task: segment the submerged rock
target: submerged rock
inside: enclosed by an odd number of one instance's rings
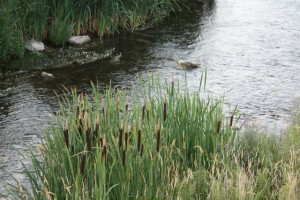
[[[42,42],[34,41],[36,40],[32,40],[28,42],[25,44],[25,49],[29,51],[41,51],[45,50],[45,47],[43,43]]]
[[[43,77],[49,77],[54,78],[54,75],[50,73],[44,72],[42,72],[41,75]]]
[[[199,64],[186,61],[182,60],[178,60],[177,63],[183,68],[188,69],[192,69],[200,67],[199,66]]]
[[[81,45],[88,43],[92,40],[91,39],[88,35],[83,35],[85,36],[73,36],[68,40],[70,44]]]

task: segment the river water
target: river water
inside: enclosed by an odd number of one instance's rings
[[[57,109],[57,103],[54,91],[61,95],[63,86],[69,87],[75,86],[81,91],[90,90],[90,80],[98,83],[100,87],[104,87],[111,80],[113,86],[120,88],[130,88],[136,81],[138,76],[144,77],[153,72],[157,72],[169,81],[173,77],[184,83],[186,73],[188,81],[188,87],[192,90],[198,88],[200,76],[206,70],[208,75],[207,90],[211,95],[219,97],[225,94],[225,109],[233,108],[237,103],[242,113],[256,123],[278,131],[287,126],[294,100],[300,96],[300,0],[212,0],[207,3],[197,2],[192,5],[191,11],[173,16],[162,23],[146,30],[133,33],[121,33],[114,37],[105,38],[99,49],[115,48],[114,55],[122,55],[120,62],[113,62],[107,59],[84,65],[75,65],[64,69],[48,70],[57,78],[47,79],[41,77],[39,72],[22,72],[0,76],[0,181],[9,180],[8,172],[12,173],[18,178],[24,178],[18,173],[22,168],[19,161],[22,160],[15,150],[25,151],[25,147],[29,142],[39,143],[38,139],[43,133],[50,121],[54,119],[53,111]],[[183,59],[200,64],[200,68],[185,72],[174,60]]]

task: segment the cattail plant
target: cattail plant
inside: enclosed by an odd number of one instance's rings
[[[151,118],[150,117],[150,108],[149,107],[151,106],[147,107],[147,119]]]
[[[220,132],[221,126],[221,121],[219,120],[217,124],[217,134],[221,133]]]
[[[64,132],[64,140],[67,148],[69,148],[69,131],[67,125],[64,129],[63,134]]]
[[[129,133],[125,132],[125,150],[127,150],[128,146],[128,134]]]
[[[140,152],[140,155],[142,158],[143,154],[144,144],[142,144]]]
[[[156,151],[159,152],[160,146],[160,132],[161,134],[160,125],[160,120],[158,119],[157,129],[156,132],[157,136],[157,140]]]
[[[126,150],[123,150],[122,153],[122,163],[123,167],[125,167],[126,161]]]
[[[233,123],[233,117],[235,116],[231,115],[230,120],[230,125],[228,126],[232,127]]]
[[[102,149],[103,145],[103,137],[100,137],[99,142],[100,140],[100,146]]]
[[[119,148],[123,147],[122,146],[123,130],[122,126],[119,130]]]
[[[144,120],[145,113],[145,109],[146,107],[147,106],[143,105],[142,110],[142,120]]]
[[[166,121],[167,117],[167,106],[166,97],[164,97],[163,108],[163,120]]]
[[[133,102],[128,101],[128,95],[126,91],[115,90],[111,88],[101,93],[98,88],[93,85],[92,99],[87,94],[84,99],[81,93],[78,97],[75,91],[72,94],[74,101],[64,100],[61,106],[61,114],[58,118],[59,125],[53,127],[45,137],[45,156],[33,160],[33,171],[40,172],[35,175],[30,172],[29,176],[34,177],[38,180],[32,182],[33,192],[39,199],[43,199],[42,191],[48,190],[54,193],[58,199],[72,199],[71,195],[78,195],[78,199],[117,199],[146,198],[169,199],[176,198],[176,195],[180,190],[175,183],[171,188],[169,183],[176,182],[180,186],[180,179],[185,176],[184,171],[190,170],[197,171],[209,170],[214,163],[214,159],[216,155],[223,158],[230,158],[221,150],[224,146],[233,152],[235,148],[235,128],[228,128],[228,124],[222,123],[223,117],[222,101],[203,100],[198,93],[189,93],[188,90],[180,91],[179,84],[177,89],[173,80],[171,85],[162,86],[153,80],[145,90],[144,99],[141,103],[140,94],[133,91],[129,98]],[[73,151],[60,151],[66,146]],[[61,129],[65,124],[69,124],[67,128]],[[155,93],[150,90],[158,88]],[[126,112],[119,112],[123,108]],[[101,193],[105,195],[96,196]],[[67,192],[65,188],[69,188]]]
[[[128,109],[128,96],[126,94],[126,100],[125,111],[127,115]]]
[[[86,160],[86,156],[84,153],[81,157],[80,164],[80,173],[83,175],[85,171]]]
[[[138,144],[137,148],[139,149],[137,149],[139,153],[141,149],[141,138],[142,140],[141,136],[142,138],[141,134],[141,130],[139,128],[138,133],[138,143],[136,144]]]

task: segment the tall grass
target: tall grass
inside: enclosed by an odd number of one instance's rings
[[[200,169],[207,170],[213,166],[217,155],[224,159],[229,158],[233,150],[233,146],[236,136],[236,129],[224,115],[222,111],[222,100],[201,99],[199,93],[191,93],[186,89],[182,94],[178,84],[173,82],[162,87],[160,81],[152,79],[145,87],[144,99],[134,92],[128,98],[128,91],[115,91],[110,88],[102,94],[93,84],[93,95],[82,94],[72,91],[72,100],[66,97],[62,99],[61,108],[61,114],[58,118],[58,125],[53,126],[45,136],[42,147],[39,148],[39,153],[32,149],[31,154],[33,167],[25,171],[30,180],[31,192],[22,187],[23,193],[13,193],[20,198],[44,199],[48,198],[53,199],[173,199],[181,195],[181,180],[192,178],[193,172]],[[13,187],[12,190],[19,191],[21,187]]]
[[[16,4],[17,0],[13,0],[9,1],[1,0],[0,3],[1,4],[0,9],[0,28],[1,26],[0,33],[0,65],[2,61],[7,61],[15,57],[22,57],[24,53],[23,37],[22,32],[19,26],[18,27],[19,22],[18,18],[16,19],[17,12],[14,6]]]
[[[159,80],[150,79],[144,86],[144,92],[142,97],[133,91],[129,96],[129,91],[116,91],[110,88],[101,93],[94,84],[92,94],[79,94],[73,89],[71,100],[67,95],[61,99],[61,111],[56,124],[47,132],[41,146],[31,148],[32,167],[26,167],[25,173],[29,179],[31,189],[27,189],[19,183],[8,187],[11,195],[17,199],[197,199],[217,200],[222,199],[235,200],[278,199],[299,200],[300,194],[300,150],[299,109],[293,119],[293,125],[282,135],[267,134],[256,129],[247,129],[243,132],[236,128],[238,117],[235,110],[230,117],[225,117],[222,111],[222,100],[202,99],[199,93],[192,93],[187,90],[182,91],[178,83],[173,82],[161,85]]]
[[[166,16],[173,11],[179,11],[182,7],[187,5],[188,0],[115,0],[105,1],[93,0],[89,1],[83,0],[15,0],[11,1],[2,1],[3,8],[7,8],[8,12],[12,9],[16,11],[11,17],[15,21],[3,24],[4,29],[9,27],[12,23],[16,21],[16,29],[22,32],[24,39],[50,40],[55,45],[63,45],[71,34],[75,35],[90,34],[94,34],[102,37],[105,35],[112,34],[121,29],[126,29],[132,31],[138,28],[144,27],[146,23],[153,21],[157,21]],[[9,31],[5,34],[11,34]]]
[[[98,36],[101,38],[106,35],[110,35],[122,30],[133,31],[140,28],[144,28],[153,22],[157,22],[172,12],[179,11],[184,7],[187,7],[189,0],[96,0],[38,0],[13,0],[7,1],[1,0],[0,17],[0,23],[1,27],[0,34],[0,62],[7,61],[15,57],[22,57],[24,53],[24,42],[31,39],[49,41],[56,46],[64,45],[71,35],[81,35],[86,34]]]

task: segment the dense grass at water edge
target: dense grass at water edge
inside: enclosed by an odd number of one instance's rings
[[[187,89],[182,93],[177,82],[168,83],[162,88],[160,81],[153,78],[145,84],[142,98],[133,90],[130,95],[125,91],[109,89],[102,93],[94,86],[92,95],[79,94],[72,90],[72,99],[62,98],[61,113],[58,117],[58,125],[53,126],[45,136],[44,141],[38,152],[32,148],[33,168],[26,171],[32,187],[32,195],[23,188],[19,187],[13,188],[17,191],[22,191],[17,198],[28,196],[35,199],[134,199],[138,198],[147,199],[174,199],[181,193],[181,180],[189,177],[200,168],[209,169],[213,166],[216,155],[221,155],[224,160],[230,157],[236,136],[236,131],[233,120],[235,113],[227,118],[222,111],[222,100],[214,100],[209,98],[204,101],[198,93],[190,93]]]
[[[41,146],[31,148],[32,166],[24,172],[29,178],[32,190],[27,190],[21,184],[7,185],[12,197],[18,199],[174,199],[285,199],[295,200],[300,198],[300,156],[299,108],[295,108],[296,112],[293,119],[293,125],[282,135],[267,134],[253,128],[237,129],[239,116],[234,109],[231,114],[223,114],[223,101],[210,98],[201,98],[200,93],[192,93],[187,90],[181,90],[176,82],[167,83],[162,87],[159,81],[151,79],[144,85],[144,92],[142,97],[133,91],[130,96],[128,91],[116,91],[110,88],[104,92],[100,92],[93,84],[93,94],[77,94],[76,90],[72,90],[72,98],[64,97],[61,101],[61,112],[58,118],[58,125],[54,125],[47,133]]]
[[[51,41],[52,45],[63,45],[71,35],[77,35],[88,34],[97,35],[101,37],[115,33],[122,29],[133,31],[137,29],[145,28],[150,23],[159,21],[171,12],[179,11],[183,8],[187,6],[189,0],[88,0],[19,0],[0,0],[1,5],[0,10],[0,24],[1,28],[0,35],[0,60],[8,60],[14,57],[22,57],[24,51],[23,42],[30,39]]]

